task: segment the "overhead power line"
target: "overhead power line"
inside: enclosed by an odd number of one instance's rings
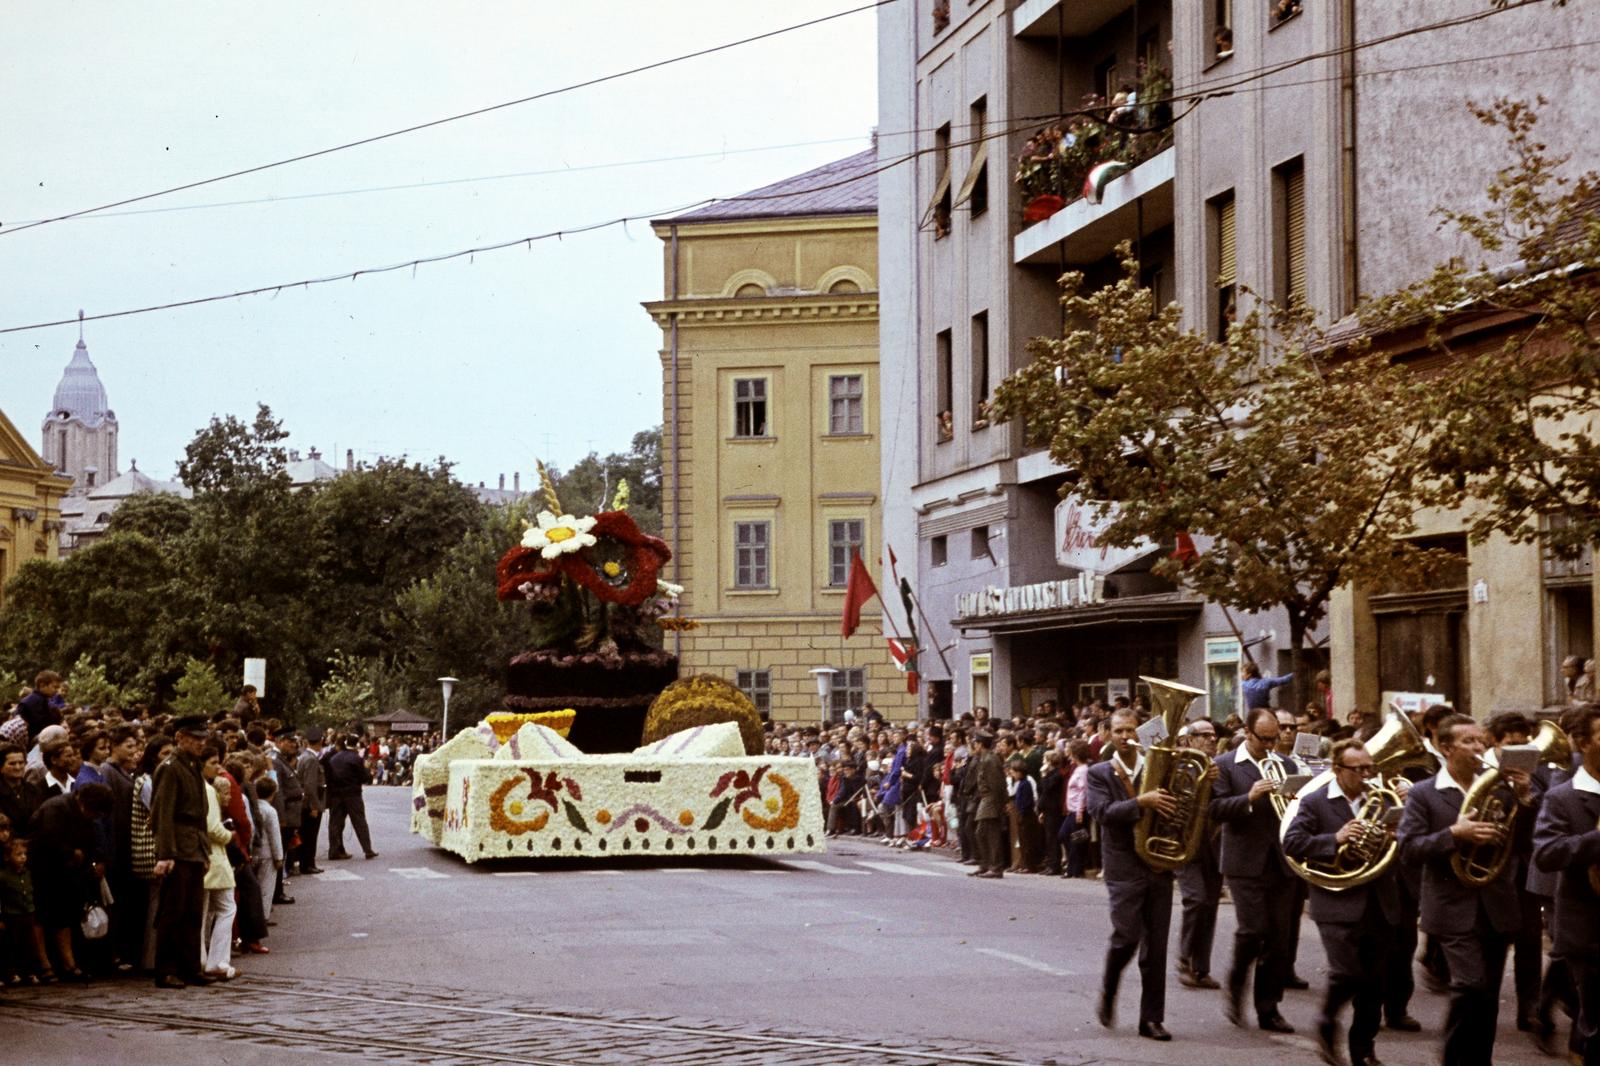
[[[0,236],[7,236],[41,226],[249,175],[367,145],[618,80],[808,28],[894,3],[899,0],[877,0],[863,5],[758,34],[511,100],[424,122],[263,164],[35,221],[0,231]]]

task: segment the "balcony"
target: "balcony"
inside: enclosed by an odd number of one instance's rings
[[[1057,264],[1062,260],[1057,248],[1065,242],[1065,262],[1072,264],[1094,263],[1111,253],[1119,241],[1135,239],[1140,221],[1141,199],[1143,232],[1147,235],[1173,223],[1174,214],[1175,150],[1169,146],[1109,182],[1099,204],[1086,197],[1078,198],[1048,218],[1027,227],[1014,237],[1013,256],[1014,264]]]
[[[1095,32],[1118,15],[1134,6],[1133,0],[1024,0],[1012,11],[1012,33],[1017,38],[1053,38],[1059,33],[1067,37],[1083,37]]]

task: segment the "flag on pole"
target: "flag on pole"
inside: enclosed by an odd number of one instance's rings
[[[861,608],[879,593],[857,549],[852,554],[841,623],[842,637],[849,638],[860,625]]]
[[[1186,532],[1179,532],[1175,538],[1176,547],[1169,557],[1177,560],[1186,568],[1200,559],[1200,553],[1196,547],[1190,534]]]
[[[918,679],[917,664],[917,647],[915,643],[894,638],[888,638],[889,651],[898,669],[907,675],[907,691],[914,694],[917,690]]]

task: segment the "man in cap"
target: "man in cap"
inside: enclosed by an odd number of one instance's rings
[[[338,750],[330,756],[326,767],[329,810],[329,859],[346,859],[350,857],[344,846],[343,832],[346,818],[350,820],[366,860],[379,856],[372,846],[365,814],[362,787],[371,783],[371,776],[359,753],[353,750],[355,741],[347,734],[338,739]]]
[[[976,753],[967,772],[974,780],[975,807],[974,812],[975,835],[978,857],[978,868],[968,876],[1001,879],[1006,865],[1003,851],[1001,822],[1007,801],[1005,774],[1000,758],[994,751],[995,737],[987,732],[979,732],[975,739]]]
[[[296,759],[295,769],[304,793],[301,827],[301,845],[297,858],[289,855],[290,863],[297,860],[301,874],[310,875],[322,872],[316,865],[316,854],[323,813],[327,805],[327,790],[320,748],[325,734],[320,728],[312,727],[305,731],[305,746]]]
[[[270,762],[278,787],[272,803],[279,816],[285,862],[278,872],[273,901],[275,905],[294,904],[294,899],[287,895],[286,873],[289,868],[288,859],[296,854],[293,841],[301,826],[304,801],[304,788],[295,770],[299,750],[294,728],[282,727],[273,732],[274,746],[270,753]]]
[[[157,988],[173,988],[210,983],[201,971],[201,929],[205,897],[204,878],[209,863],[210,845],[206,835],[207,803],[201,755],[208,733],[203,715],[179,718],[174,725],[176,750],[158,767],[154,778],[150,817],[156,856],[154,872],[160,883],[160,901],[155,923]]]

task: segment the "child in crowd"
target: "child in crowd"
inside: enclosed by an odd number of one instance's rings
[[[258,800],[257,810],[260,821],[254,837],[252,863],[261,894],[265,917],[270,919],[277,870],[283,867],[285,857],[277,811],[271,802],[277,791],[277,785],[272,777],[265,774],[254,781]]]
[[[0,920],[4,925],[6,952],[5,981],[9,985],[50,983],[55,979],[48,958],[44,935],[35,915],[33,882],[29,868],[27,842],[21,838],[12,839],[8,821],[5,831],[4,869],[0,869]]]

